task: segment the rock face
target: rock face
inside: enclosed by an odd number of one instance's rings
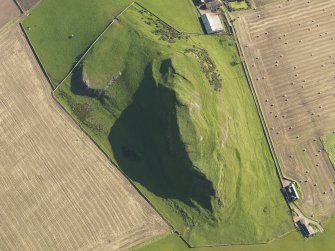
[[[101,91],[105,90],[120,79],[122,77],[122,73],[120,70],[119,72],[115,74],[111,74],[111,79],[103,86],[99,86],[92,81],[89,77],[86,70],[85,66],[84,64],[81,68],[82,74],[82,82],[87,88],[92,90]]]
[[[188,84],[187,76],[182,76],[177,73],[171,59],[153,63],[148,66],[145,73],[146,78],[139,87],[132,99],[132,103],[123,111],[111,130],[109,137],[116,159],[120,167],[126,170],[128,176],[162,198],[170,200],[175,208],[180,207],[180,203],[186,204],[189,210],[202,211],[209,215],[213,208],[212,202],[216,197],[213,182],[206,176],[201,167],[197,167],[193,161],[187,149],[189,138],[185,137],[184,124],[188,124],[188,131],[195,135],[195,126],[189,117],[189,107],[178,99],[176,91],[173,87],[177,84]],[[197,223],[193,221],[191,214],[185,210],[184,215],[185,220],[192,226]],[[181,105],[186,109],[180,110]],[[171,201],[176,200],[177,204]]]
[[[83,66],[81,67],[82,71],[82,83],[87,87],[85,88],[90,89],[91,83],[90,85],[90,80],[87,73],[86,74],[85,66]]]

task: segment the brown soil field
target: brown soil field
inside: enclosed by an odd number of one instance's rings
[[[28,11],[30,9],[41,0],[16,0],[17,2],[24,11]]]
[[[317,219],[324,219],[335,212],[335,185],[335,172],[321,143],[320,137],[335,132],[335,0],[317,1],[295,0],[293,1],[282,1],[263,5],[255,10],[235,14],[235,24],[241,44],[258,98],[260,102],[281,166],[286,177],[293,179],[299,182],[303,193],[303,197],[298,204],[307,216],[313,216]]]
[[[277,2],[278,3],[280,1],[284,1],[282,0],[254,0],[255,5],[258,7],[260,7],[266,4]]]
[[[17,26],[12,30],[0,33],[0,202],[0,250],[89,250],[93,249],[124,250],[166,233],[169,229],[167,225],[130,183],[57,104],[51,96],[51,89],[33,55],[21,30]]]
[[[19,10],[15,4],[13,0],[1,0],[0,3],[0,28],[1,28],[7,23],[16,17],[17,17],[20,15],[20,11]]]

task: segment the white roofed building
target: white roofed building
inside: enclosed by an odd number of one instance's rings
[[[218,15],[213,14],[209,13],[208,13],[201,15],[201,18],[207,33],[209,34],[214,33],[220,32],[224,31],[221,21]]]

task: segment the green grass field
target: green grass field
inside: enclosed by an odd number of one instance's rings
[[[233,1],[235,2],[231,2],[229,3],[232,9],[235,10],[247,9],[249,8],[248,4],[244,1]]]
[[[321,140],[328,155],[331,162],[334,168],[335,166],[335,134],[331,134],[321,137]]]
[[[233,62],[237,52],[232,38],[224,36],[203,36],[189,37],[170,29],[149,13],[135,5],[126,11],[119,23],[115,23],[87,56],[83,62],[54,94],[64,107],[118,165],[170,223],[193,245],[266,242],[293,229],[288,208],[279,191],[280,185],[249,88],[240,65]]]
[[[332,218],[328,224],[325,232],[309,239],[304,239],[300,233],[301,232],[296,231],[281,239],[272,242],[267,244],[256,245],[234,246],[219,247],[205,248],[188,248],[180,238],[175,235],[170,235],[152,243],[135,250],[138,251],[192,251],[190,250],[199,251],[317,251],[321,250],[334,251],[335,249],[334,240],[333,240],[335,233],[335,218]]]
[[[43,0],[24,21],[23,25],[41,61],[53,83],[55,85],[64,78],[76,61],[96,38],[113,19],[119,13],[133,1],[129,0],[101,0],[97,1],[87,0]]]
[[[163,20],[174,27],[180,31],[187,32],[198,32],[203,33],[199,18],[200,17],[192,1],[193,0],[172,0],[166,1],[138,0],[139,3],[149,10],[157,15]]]

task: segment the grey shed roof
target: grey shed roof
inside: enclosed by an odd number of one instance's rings
[[[212,14],[207,13],[202,15],[201,14],[201,18],[204,25],[207,33],[212,33],[219,32],[223,31],[223,27],[220,19],[218,15]]]

